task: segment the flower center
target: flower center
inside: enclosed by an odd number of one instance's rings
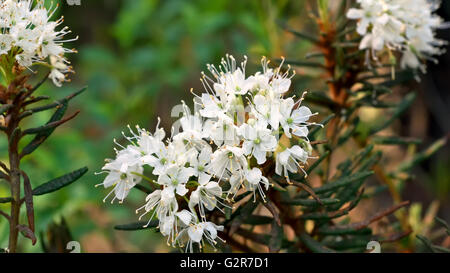
[[[261,142],[262,141],[258,138],[256,138],[253,142],[256,144],[260,144]]]
[[[123,180],[127,178],[127,174],[126,173],[122,173],[120,176],[120,179]]]
[[[292,118],[288,118],[287,121],[287,122],[290,126],[293,122],[293,119]]]

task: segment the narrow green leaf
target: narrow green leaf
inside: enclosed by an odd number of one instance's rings
[[[434,253],[436,252],[433,248],[433,246],[431,242],[430,243],[429,239],[421,235],[416,235],[416,238],[420,240],[423,244],[430,252]]]
[[[60,120],[54,121],[42,126],[34,128],[27,129],[23,131],[23,135],[32,134],[36,134],[45,133],[49,131],[47,130],[53,130],[57,127],[63,124],[72,119],[79,114],[80,111],[78,111],[68,117],[64,118]]]
[[[323,186],[316,188],[313,189],[316,194],[319,194],[331,191],[333,191],[339,188],[344,187],[356,181],[360,181],[365,179],[373,174],[373,171],[364,171],[366,172],[361,172],[353,174],[348,176],[342,177],[326,184]],[[300,194],[299,197],[305,197],[309,194],[305,193],[304,194]]]
[[[337,250],[342,250],[360,248],[366,249],[367,244],[370,240],[370,237],[366,236],[368,238],[358,238],[354,236],[351,236],[351,238],[338,241],[327,242],[326,246]]]
[[[8,197],[4,198],[0,198],[0,203],[9,203],[14,199],[11,197]]]
[[[269,224],[273,222],[273,218],[272,217],[257,215],[251,215],[243,219],[243,224],[256,225],[262,225]]]
[[[320,204],[317,200],[313,199],[292,199],[294,200],[284,201],[283,203],[291,205],[295,205],[312,207],[319,206]],[[339,199],[331,198],[321,198],[323,199],[319,199],[322,201],[323,205],[330,205],[335,204],[339,202]]]
[[[309,34],[303,33],[292,29],[288,27],[286,23],[281,21],[276,22],[285,30],[302,39],[308,40],[309,41],[313,43],[318,43],[318,38],[313,36]]]
[[[432,245],[433,249],[436,251],[446,253],[450,253],[450,249],[440,246],[436,245]]]
[[[15,105],[9,104],[4,104],[0,106],[0,115],[4,113],[6,111],[13,107]]]
[[[414,138],[406,138],[395,136],[374,136],[372,139],[373,143],[377,144],[386,145],[408,145],[413,144],[417,145],[422,143],[422,140]]]
[[[342,228],[338,226],[332,226],[330,227],[323,227],[318,229],[318,233],[319,233],[323,235],[332,235],[336,236],[341,235],[371,235],[373,231],[369,228],[357,229],[359,230],[352,228]]]
[[[313,239],[313,238],[306,234],[302,234],[300,235],[300,239],[305,245],[305,246],[309,248],[312,252],[317,253],[334,253],[335,251],[327,247],[326,247],[319,242]]]
[[[27,214],[28,226],[33,233],[35,232],[35,223],[34,210],[33,195],[32,186],[28,176],[25,172],[21,171],[22,176],[24,180],[24,189],[26,210]],[[36,242],[36,240],[33,240],[33,246]]]
[[[399,166],[398,171],[400,172],[404,172],[419,164],[425,160],[429,158],[444,146],[446,145],[449,138],[449,136],[445,136],[435,142],[428,148],[424,151],[416,154],[411,160],[404,162]]]
[[[314,139],[315,136],[320,129],[323,127],[317,126],[311,130],[310,131],[308,135],[309,140],[310,139]],[[322,124],[324,126],[330,122],[335,116],[335,114],[331,114],[321,121],[320,124]]]
[[[226,223],[231,222],[230,231],[231,234],[234,233],[245,220],[247,218],[250,216],[259,204],[258,202],[247,202],[246,204],[242,205],[231,215],[230,220],[226,221]]]
[[[71,184],[77,180],[82,176],[88,171],[88,167],[84,167],[82,168],[52,180],[39,186],[33,190],[33,195],[38,196],[38,195],[42,195],[56,191]]]
[[[54,127],[46,130],[44,130],[36,134],[32,141],[24,147],[21,153],[21,157],[30,154],[35,150],[53,133],[56,128]],[[47,125],[60,120],[62,119],[68,107],[68,103],[66,102],[65,102],[57,109],[50,119],[46,124]]]
[[[448,225],[446,221],[438,217],[435,217],[436,222],[438,222],[440,224],[448,230],[450,230],[450,226]]]
[[[305,59],[316,58],[320,57],[324,57],[325,55],[323,53],[319,52],[315,52],[311,53],[307,53],[305,56]]]
[[[325,68],[325,65],[321,63],[317,62],[307,61],[300,61],[290,60],[286,60],[285,63],[288,64],[295,66],[302,67],[322,68]]]
[[[276,221],[275,220],[272,222],[271,229],[271,236],[268,244],[270,253],[271,252],[279,252],[282,246],[283,232],[283,227],[278,225]]]
[[[322,155],[306,170],[306,174],[309,175],[319,166],[321,162],[329,156],[330,152],[331,151],[327,151]],[[301,181],[305,179],[305,177],[304,173],[299,174],[299,173],[292,175],[292,180],[299,181]]]
[[[380,125],[376,127],[371,129],[370,134],[371,135],[372,135],[386,128],[392,124],[396,119],[408,109],[415,99],[417,94],[413,93],[409,93],[402,101],[394,111],[394,112],[390,118],[386,121]]]
[[[39,107],[33,108],[26,111],[18,118],[22,119],[35,113],[51,109],[59,106],[70,101],[72,99],[82,93],[88,88],[86,87],[83,88],[73,93],[68,96],[53,103]]]
[[[118,225],[114,226],[114,229],[118,230],[127,231],[132,231],[139,230],[156,228],[158,226],[159,222],[160,221],[155,220],[151,220],[149,224],[147,225],[148,222],[145,221],[132,223],[128,224]]]

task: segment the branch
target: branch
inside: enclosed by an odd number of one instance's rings
[[[281,222],[279,214],[277,210],[276,211],[276,207],[272,201],[268,200],[267,202],[263,202],[263,204],[271,213],[275,220],[279,227],[280,226],[282,225]]]
[[[76,111],[74,114],[64,119],[58,121],[52,122],[40,127],[27,129],[23,131],[22,136],[28,134],[33,134],[41,132],[41,131],[51,129],[60,125],[72,119],[80,113],[80,111]]]
[[[4,216],[9,222],[11,219],[11,217],[6,213],[0,210],[0,215]]]
[[[24,98],[24,99],[30,96],[47,80],[50,74],[50,72],[48,72],[44,78],[40,81],[32,88],[25,93]]]
[[[5,173],[1,171],[0,172],[0,179],[3,179],[9,182],[10,182],[10,177]]]
[[[410,202],[409,201],[405,201],[401,203],[391,207],[383,211],[364,221],[363,221],[349,225],[347,227],[356,229],[357,230],[363,229],[372,223],[377,221],[384,217],[393,213],[399,209],[406,206],[410,204]]]

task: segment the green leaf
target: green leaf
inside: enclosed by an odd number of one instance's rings
[[[317,253],[334,253],[335,251],[327,247],[326,247],[319,242],[313,239],[313,238],[306,234],[301,234],[300,237],[300,239],[306,247],[308,247],[312,252]]]
[[[323,235],[335,235],[333,236],[342,235],[371,235],[373,231],[369,228],[358,229],[352,228],[342,228],[338,226],[333,226],[331,227],[323,227],[318,229],[318,233],[319,233]]]
[[[374,136],[372,139],[373,143],[377,144],[386,145],[406,145],[413,144],[417,145],[422,143],[422,140],[414,138],[404,138],[396,136]]]
[[[434,251],[433,246],[431,242],[428,238],[425,237],[420,235],[416,235],[416,238],[419,239],[430,252],[435,253],[435,249]]]
[[[88,171],[88,167],[84,167],[82,168],[52,180],[39,186],[33,190],[33,195],[38,196],[38,195],[42,195],[56,191],[60,189],[69,185],[77,180],[82,176]]]
[[[281,21],[278,21],[278,24],[284,29],[288,32],[289,32],[298,37],[309,41],[313,43],[318,43],[319,39],[309,34],[307,34],[294,30],[288,27],[286,23]]]
[[[310,131],[308,135],[309,140],[310,139],[314,139],[315,135],[322,127],[318,126],[317,126],[311,130]],[[321,121],[320,124],[322,124],[324,126],[335,117],[335,114],[331,114]]]
[[[0,106],[0,115],[1,115],[6,111],[13,107],[15,105],[9,104],[4,104]]]
[[[305,59],[316,58],[320,57],[324,57],[325,56],[324,53],[320,52],[315,52],[311,53],[307,53],[305,56]]]
[[[295,66],[304,67],[321,68],[325,68],[325,65],[321,63],[317,62],[307,61],[302,61],[286,60],[285,63],[288,64]]]
[[[331,151],[327,151],[322,155],[306,170],[306,174],[309,175],[319,166],[321,162],[329,156],[330,152]],[[298,173],[292,175],[292,180],[301,181],[305,179],[305,177],[304,173],[298,174]]]
[[[11,197],[8,197],[4,198],[0,198],[0,203],[9,203],[14,199]]]
[[[409,108],[415,99],[417,94],[413,93],[409,93],[395,109],[394,112],[390,118],[380,125],[376,127],[371,129],[370,134],[371,135],[372,135],[386,128],[392,124],[395,120]]]
[[[348,176],[342,177],[326,184],[323,186],[317,188],[313,188],[314,192],[317,194],[325,193],[326,192],[333,191],[339,188],[347,186],[352,183],[354,182],[363,180],[373,174],[373,171],[364,171],[366,172],[361,172],[353,174]],[[301,197],[305,197],[309,194],[305,193],[303,193],[298,196]]]
[[[25,172],[22,171],[22,176],[24,180],[24,186],[23,184],[24,189],[26,210],[27,214],[28,226],[33,233],[34,235],[35,229],[35,221],[34,210],[33,195],[32,186],[28,176]],[[32,238],[31,238],[33,240],[32,242],[33,246],[36,242],[36,240]]]
[[[444,146],[446,145],[449,137],[447,136],[440,139],[435,142],[428,148],[424,151],[416,154],[411,160],[404,162],[399,166],[398,171],[400,172],[404,172],[419,164],[425,160],[429,158]]]
[[[313,92],[309,92],[307,96],[305,96],[305,101],[310,103],[315,104],[322,106],[324,106],[331,109],[336,109],[338,106],[336,102],[334,102],[331,98],[330,99],[326,93],[319,91],[315,91]],[[326,125],[322,123],[323,122],[320,122],[324,125]]]
[[[348,139],[353,136],[356,130],[357,126],[359,122],[359,117],[356,117],[352,122],[352,123],[349,127],[345,132],[344,131],[340,137],[339,135],[337,146],[339,146],[347,142]]]
[[[435,220],[444,227],[446,228],[447,235],[450,236],[450,227],[447,223],[447,222],[442,219],[438,217],[435,217]]]
[[[54,127],[37,133],[32,141],[24,147],[21,153],[21,157],[30,154],[35,150],[53,133],[56,128]],[[47,125],[60,120],[62,119],[68,107],[68,103],[66,102],[65,102],[58,108],[47,123],[46,122]]]
[[[49,131],[47,130],[53,130],[57,127],[72,119],[79,114],[79,111],[78,111],[73,114],[63,119],[51,122],[39,127],[27,129],[23,131],[23,135],[30,134],[36,134],[45,133]]]
[[[271,236],[268,244],[270,253],[271,252],[279,252],[282,246],[283,232],[283,227],[278,225],[276,221],[275,220],[272,222],[271,229]]]
[[[250,201],[243,205],[242,205],[231,215],[230,220],[226,221],[226,223],[232,222],[231,223],[230,230],[230,234],[234,233],[245,220],[246,219],[250,216],[259,204],[259,202],[252,202]]]
[[[33,114],[34,113],[43,111],[51,109],[59,106],[65,103],[67,103],[72,99],[82,93],[88,88],[86,87],[83,88],[73,93],[68,96],[53,103],[39,107],[33,108],[26,111],[21,115],[20,116],[19,118],[22,119]]]
[[[262,225],[269,224],[273,222],[273,218],[272,217],[257,215],[251,215],[243,219],[243,224],[256,225]]]
[[[317,200],[313,199],[295,199],[291,200],[285,201],[283,203],[291,205],[297,205],[304,206],[313,207],[321,205]],[[339,202],[339,199],[331,198],[322,198],[320,199],[323,205],[330,205],[335,204]]]
[[[155,220],[151,220],[147,227],[146,225],[149,222],[145,221],[132,223],[128,224],[118,225],[114,226],[114,229],[118,230],[127,231],[132,231],[139,230],[156,228],[158,226],[159,222],[160,221]]]
[[[329,242],[327,242],[327,246],[337,250],[341,250],[361,248],[365,249],[367,245],[367,244],[370,240],[371,239],[367,237],[369,236],[364,236],[368,238],[358,238],[354,236],[351,236],[351,238],[338,241],[337,240]]]
[[[363,194],[363,190],[361,191],[360,191],[356,197],[346,208],[339,210],[327,212],[316,212],[306,213],[300,216],[300,218],[305,219],[315,220],[316,221],[329,220],[343,216],[348,214],[348,212],[355,208],[361,199]]]

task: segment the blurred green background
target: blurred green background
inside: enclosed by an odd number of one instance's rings
[[[168,250],[160,234],[146,231],[132,232],[114,231],[112,225],[138,221],[133,211],[143,203],[144,195],[139,192],[132,192],[124,204],[101,202],[109,191],[94,185],[102,182],[104,175],[93,175],[102,168],[105,158],[114,157],[113,140],[120,137],[127,124],[150,128],[156,125],[156,116],[161,116],[164,128],[168,129],[173,121],[169,114],[170,109],[182,99],[190,102],[192,97],[189,91],[191,87],[198,91],[202,89],[199,78],[207,63],[218,63],[226,53],[234,54],[238,61],[246,54],[249,58],[249,71],[254,72],[262,55],[274,58],[284,56],[301,60],[310,49],[310,43],[295,38],[277,26],[276,20],[285,20],[294,28],[314,32],[313,26],[307,15],[307,1],[269,0],[254,1],[204,0],[81,0],[81,6],[70,6],[64,1],[52,1],[60,3],[59,15],[64,14],[65,24],[71,28],[74,36],[79,35],[79,40],[70,44],[80,52],[70,57],[76,73],[70,77],[74,80],[57,89],[49,81],[39,90],[39,94],[49,94],[56,100],[86,85],[89,89],[71,102],[69,114],[78,109],[82,112],[77,118],[57,130],[48,141],[22,162],[22,168],[27,171],[34,186],[53,178],[86,165],[91,170],[76,183],[58,192],[34,199],[37,218],[37,231],[45,231],[52,222],[64,215],[74,239],[80,242],[82,252],[119,252],[123,251],[164,252]],[[420,181],[410,189],[413,197],[427,205],[434,198],[442,199],[441,214],[448,218],[448,203],[450,188],[450,159],[448,147],[423,166]],[[427,126],[412,132],[426,139],[424,146],[448,132],[448,120],[440,121],[428,110],[430,106],[424,105],[430,121]],[[323,84],[323,80],[317,81],[317,71],[300,71],[295,79],[295,89],[313,89]],[[8,227],[5,220],[0,217],[0,246],[7,246]],[[42,252],[41,245],[33,246],[21,237],[21,251],[32,252]],[[37,115],[28,120],[28,124],[43,124],[49,119],[51,112]],[[441,64],[444,70],[450,67],[449,58],[447,54]],[[0,183],[0,196],[8,196],[6,185]],[[437,89],[445,96],[444,103],[448,103],[448,93]],[[421,85],[429,81],[438,84],[436,79],[426,78]],[[6,150],[5,142],[0,142],[0,150]],[[448,114],[450,107],[443,107],[443,111]],[[8,209],[8,205],[0,205],[0,209]],[[443,83],[448,89],[448,78]],[[424,188],[427,195],[419,194]],[[415,116],[412,111],[407,119]],[[405,124],[403,130],[411,129]]]

